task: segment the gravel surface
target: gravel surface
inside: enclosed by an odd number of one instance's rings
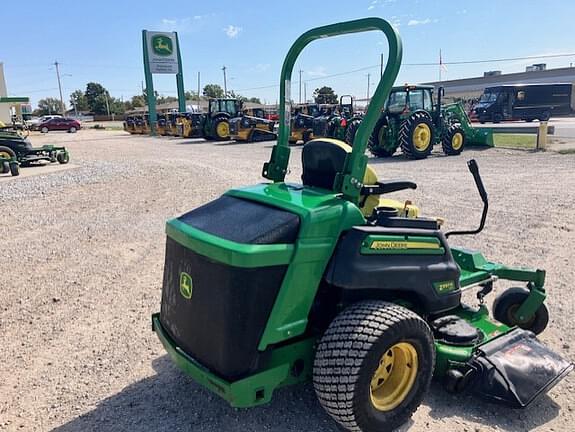
[[[151,328],[150,315],[159,309],[165,238],[164,221],[215,198],[229,188],[261,181],[261,165],[268,157],[272,143],[243,144],[209,143],[198,140],[128,136],[122,132],[82,131],[74,135],[59,133],[31,136],[34,145],[51,143],[68,145],[75,168],[57,172],[35,175],[0,183],[0,226],[2,274],[0,285],[0,431],[268,431],[334,431],[339,430],[319,406],[310,384],[277,390],[271,405],[249,410],[237,410],[191,381],[170,362]],[[572,282],[575,278],[572,253],[575,242],[575,155],[494,150],[468,151],[461,157],[446,158],[438,154],[424,161],[406,161],[401,158],[371,161],[381,178],[413,178],[420,188],[393,195],[417,202],[425,214],[445,216],[447,228],[476,226],[482,206],[465,163],[471,156],[478,160],[492,204],[486,230],[479,237],[457,238],[459,244],[482,249],[488,257],[508,264],[537,266],[548,270],[550,326],[541,338],[559,353],[575,360]],[[570,376],[528,410],[516,411],[488,404],[470,396],[450,396],[436,383],[409,425],[402,429],[413,431],[568,431],[575,425],[575,375]],[[301,173],[300,148],[293,148],[291,180],[297,181]],[[497,292],[508,286],[499,282]]]

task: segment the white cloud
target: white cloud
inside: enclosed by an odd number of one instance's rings
[[[196,15],[192,17],[187,17],[179,19],[177,18],[163,18],[160,23],[159,27],[161,31],[175,31],[179,33],[188,33],[200,30],[202,24],[202,20],[208,16],[205,15]]]
[[[223,30],[229,38],[237,38],[243,29],[241,28],[243,27],[235,26],[230,24],[225,28]]]
[[[259,63],[255,65],[255,70],[259,72],[264,72],[268,70],[270,66],[270,64],[268,63],[265,64]]]
[[[375,6],[374,5],[370,5],[367,9],[367,10],[371,10],[375,8]]]
[[[428,18],[421,20],[411,19],[407,24],[408,26],[412,26],[423,25],[431,23],[433,21],[429,18]]]
[[[397,1],[395,0],[372,0],[370,4],[367,9],[368,10],[373,10],[376,6],[381,5],[389,4],[394,3]]]
[[[305,71],[309,77],[322,77],[327,75],[326,68],[323,66],[316,66],[314,67]]]

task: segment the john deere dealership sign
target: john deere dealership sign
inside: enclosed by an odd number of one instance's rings
[[[151,74],[179,74],[178,59],[177,38],[175,33],[169,32],[147,32],[147,46],[149,67]]]

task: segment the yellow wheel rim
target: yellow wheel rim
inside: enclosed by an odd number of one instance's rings
[[[389,411],[394,409],[403,402],[409,393],[413,386],[418,372],[418,357],[417,352],[414,346],[407,342],[401,342],[394,345],[385,352],[381,358],[378,366],[372,378],[370,385],[370,396],[373,406],[380,411]]]
[[[0,152],[0,158],[9,159],[11,159],[11,155],[6,152]]]
[[[428,125],[424,123],[419,123],[416,127],[413,133],[413,141],[415,148],[419,151],[425,151],[429,146],[431,142],[431,131]]]
[[[216,132],[219,138],[224,138],[228,136],[229,136],[229,125],[226,121],[222,121],[217,125],[216,130]]]
[[[463,135],[459,132],[457,132],[453,135],[451,143],[452,147],[454,150],[458,150],[462,147],[463,143]]]

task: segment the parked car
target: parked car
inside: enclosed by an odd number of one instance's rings
[[[42,133],[46,133],[50,131],[66,131],[70,133],[74,133],[78,131],[81,127],[81,123],[74,119],[66,118],[58,117],[60,118],[53,118],[44,122],[39,124],[36,128],[42,132]]]
[[[38,129],[38,125],[47,121],[54,118],[64,118],[60,115],[45,115],[38,118],[33,118],[25,121],[25,122],[29,129],[33,130],[37,130]]]

